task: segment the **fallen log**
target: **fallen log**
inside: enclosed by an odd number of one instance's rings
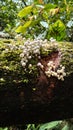
[[[23,40],[19,41],[15,40],[9,40],[1,39],[0,42],[0,124],[1,126],[14,125],[28,123],[41,123],[50,121],[55,120],[61,120],[69,118],[73,118],[73,109],[72,111],[73,103],[73,45],[72,43],[64,42],[59,42],[61,43],[55,42],[57,41],[52,42],[45,40],[26,40],[28,41]]]

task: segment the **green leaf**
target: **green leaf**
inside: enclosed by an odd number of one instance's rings
[[[57,20],[55,23],[50,26],[49,32],[50,36],[54,38],[59,41],[63,40],[65,38],[66,32],[65,30],[66,28],[64,24],[61,20]]]
[[[23,26],[19,26],[15,31],[15,32],[20,33],[20,32],[23,33],[26,31],[24,27]]]
[[[0,130],[8,130],[7,126],[6,128],[1,128],[0,126]]]
[[[15,32],[19,33],[22,32],[20,33],[25,33],[27,28],[29,27],[32,22],[33,21],[27,21],[23,26],[19,26],[15,31]]]
[[[64,28],[65,30],[65,25],[64,24],[61,20],[57,20],[54,26],[59,26]]]
[[[19,12],[18,15],[18,16],[22,18],[23,17],[24,17],[30,13],[31,13],[32,7],[34,6],[28,6],[26,7]]]
[[[31,20],[29,21],[28,21],[24,24],[23,28],[25,28],[29,27],[32,22]]]
[[[43,27],[48,28],[48,23],[44,21],[40,21],[40,23]]]
[[[4,130],[8,130],[7,126],[6,128],[2,129]]]
[[[47,123],[41,126],[39,130],[44,130],[48,129],[48,130],[52,128],[54,128],[60,123],[62,122],[60,121],[52,121],[54,122]]]
[[[67,125],[65,125],[62,130],[70,130],[69,126]]]
[[[47,10],[53,9],[57,7],[57,5],[53,4],[46,4],[44,9]]]

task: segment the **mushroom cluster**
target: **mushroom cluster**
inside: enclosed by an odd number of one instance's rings
[[[22,49],[23,50],[21,54],[20,55],[21,61],[21,65],[25,68],[29,60],[35,57],[38,57],[36,58],[40,59],[41,53],[45,52],[47,54],[49,49],[52,50],[53,48],[57,48],[58,44],[56,42],[54,43],[50,42],[52,43],[50,45],[46,39],[44,40],[35,39],[33,40],[27,39],[29,40],[25,41],[23,46]]]
[[[53,76],[57,78],[59,79],[57,80],[62,80],[63,82],[65,75],[66,77],[65,68],[65,67],[61,65],[57,67],[59,68],[57,70],[53,61],[49,61],[47,65],[47,70],[45,72],[46,76],[50,77]]]
[[[28,41],[25,41],[22,53],[20,54],[21,60],[21,65],[25,68],[28,61],[34,57],[39,57],[40,53],[40,48],[41,42],[38,42],[38,40],[35,40],[30,42],[30,40],[26,40]],[[30,64],[30,66],[31,66],[31,65]]]
[[[22,49],[22,53],[20,55],[21,60],[21,64],[25,71],[27,71],[27,69],[28,67],[31,71],[34,65],[37,67],[35,68],[40,67],[43,71],[44,66],[38,61],[41,59],[41,55],[46,53],[47,55],[48,53],[48,49],[49,51],[50,52],[56,50],[58,50],[58,43],[56,42],[50,42],[49,44],[47,40],[41,40],[36,39],[32,40],[29,40],[25,41]],[[65,76],[66,76],[65,69],[65,67],[61,65],[59,66],[57,70],[56,69],[56,68],[53,61],[49,61],[47,65],[47,70],[45,70],[44,74],[45,72],[46,76],[50,77],[53,76],[58,78],[58,79],[63,81]],[[36,64],[34,61],[34,64],[33,64],[29,61],[33,61],[31,60],[34,59],[35,62],[36,60],[37,59],[38,59]]]

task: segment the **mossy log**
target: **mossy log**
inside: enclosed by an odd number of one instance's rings
[[[46,40],[42,41],[43,40],[35,40],[31,41],[29,40],[25,41],[24,39],[18,40],[10,40],[0,39],[0,124],[1,126],[8,125],[15,125],[29,123],[41,123],[50,121],[55,120],[65,119],[69,118],[73,118],[73,109],[72,111],[73,103],[73,45],[72,43],[64,42],[57,43],[56,41],[50,42]],[[36,47],[37,49],[34,48]]]

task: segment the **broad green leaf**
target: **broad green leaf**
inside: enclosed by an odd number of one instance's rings
[[[57,5],[53,4],[46,4],[44,8],[46,10],[48,10],[56,8]]]
[[[1,127],[0,130],[3,130]]]
[[[26,31],[24,27],[23,26],[19,26],[15,31],[15,32],[20,33],[24,33]]]
[[[40,21],[40,23],[43,27],[48,28],[48,23],[44,21]]]
[[[4,130],[8,130],[7,126],[6,128],[2,129]]]
[[[57,27],[55,28],[60,27],[58,28],[62,30],[65,29],[65,25],[64,24],[61,20],[57,20],[53,25],[53,27]]]
[[[24,24],[23,28],[25,28],[29,27],[32,22],[31,20],[29,21],[28,21]]]
[[[67,125],[65,125],[62,130],[70,130],[69,126]]]
[[[60,123],[62,122],[60,121],[52,121],[54,122],[47,123],[42,125],[39,130],[44,130],[48,129],[48,130],[52,128],[54,128]]]
[[[50,30],[54,32],[55,31],[59,32],[60,33],[65,30],[65,26],[62,21],[58,20],[55,22],[55,23],[50,26]]]
[[[6,128],[1,128],[0,126],[0,130],[8,130],[7,126]]]
[[[22,32],[20,33],[25,33],[27,28],[29,27],[32,22],[33,21],[27,21],[23,26],[19,26],[15,31],[15,32],[19,33]]]
[[[31,13],[32,7],[34,6],[28,6],[26,7],[19,12],[18,15],[18,16],[22,18],[23,17],[24,17],[30,13]]]
[[[65,28],[66,29],[64,24],[61,20],[57,20],[55,23],[50,26],[49,32],[50,36],[54,38],[59,41],[63,40],[66,34]]]
[[[22,28],[22,26],[20,26],[14,31],[18,33],[21,32]]]

